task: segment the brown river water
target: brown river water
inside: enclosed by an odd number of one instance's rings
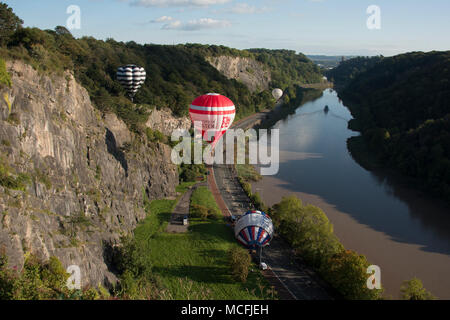
[[[371,264],[378,265],[381,269],[381,282],[387,297],[398,298],[402,281],[417,277],[423,281],[425,287],[440,299],[450,299],[450,211],[449,207],[409,186],[404,182],[385,173],[366,170],[356,163],[349,153],[346,143],[348,138],[360,134],[347,129],[347,122],[352,118],[350,112],[338,98],[336,92],[326,89],[322,97],[297,108],[296,113],[280,121],[273,127],[280,130],[280,170],[275,176],[266,176],[260,181],[253,184],[253,190],[259,192],[268,206],[280,201],[283,196],[295,194],[304,202],[318,206],[325,212],[334,226],[335,233],[347,249],[354,250],[366,256]],[[329,113],[324,112],[325,105],[329,105]]]

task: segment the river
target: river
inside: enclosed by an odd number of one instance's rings
[[[273,128],[280,130],[280,170],[275,176],[265,176],[261,181],[252,184],[254,191],[259,191],[267,205],[272,205],[280,201],[283,196],[295,194],[304,202],[318,206],[325,212],[334,226],[335,233],[347,249],[354,250],[366,256],[371,264],[378,265],[381,269],[381,281],[387,297],[398,298],[402,281],[417,277],[423,281],[424,287],[441,299],[450,299],[450,213],[448,207],[441,203],[408,186],[405,182],[386,173],[366,170],[355,162],[349,153],[346,143],[348,138],[360,134],[347,129],[347,123],[352,117],[349,111],[339,99],[335,91],[327,88],[321,97],[298,108],[295,113],[276,123]],[[328,113],[324,112],[324,105],[330,106]]]

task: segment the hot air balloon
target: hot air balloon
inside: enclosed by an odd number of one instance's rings
[[[190,118],[195,127],[195,122],[201,123],[201,133],[204,141],[209,142],[213,147],[225,132],[226,132],[233,122],[235,115],[235,107],[233,102],[228,98],[222,95],[215,93],[210,93],[197,97],[191,104],[189,110]]]
[[[267,246],[270,242],[273,236],[273,226],[271,218],[265,213],[260,211],[253,210],[249,211],[237,221],[234,228],[235,234],[236,239],[247,248],[254,249],[261,247]]]
[[[273,90],[272,93],[273,97],[278,101],[283,95],[283,91],[281,89],[277,88]]]
[[[125,88],[129,97],[133,100],[133,98],[138,90],[145,81],[146,77],[146,73],[144,68],[131,64],[125,66],[119,67],[117,71],[117,79],[121,85]]]

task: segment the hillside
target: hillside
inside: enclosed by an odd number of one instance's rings
[[[425,53],[416,52],[383,59],[372,66],[356,74],[340,92],[342,98],[349,107],[355,119],[350,122],[351,128],[361,131],[366,145],[371,153],[375,154],[381,165],[395,169],[405,175],[416,179],[421,187],[448,200],[450,196],[450,77],[450,51]],[[334,74],[348,74],[343,65],[334,70]]]
[[[151,107],[168,108],[179,116],[186,116],[190,102],[197,96],[209,92],[218,92],[227,96],[234,102],[237,108],[237,118],[242,117],[273,106],[274,101],[268,89],[274,86],[286,88],[295,84],[316,82],[321,78],[319,70],[308,58],[291,51],[282,51],[260,50],[253,52],[236,50],[220,46],[209,46],[192,44],[171,46],[167,45],[140,45],[133,42],[117,42],[111,39],[103,41],[88,37],[76,39],[63,27],[58,27],[54,30],[40,30],[36,28],[21,28],[11,35],[6,47],[0,49],[0,56],[9,59],[19,59],[27,62],[40,71],[62,74],[66,70],[73,70],[75,77],[87,90],[96,108],[103,112],[109,111],[115,113],[134,131],[138,131],[146,120],[147,112]],[[256,83],[251,84],[239,81],[239,77],[235,77],[219,72],[225,70],[226,66],[217,69],[208,62],[218,56],[225,57],[243,57],[252,61],[246,71],[249,75],[253,71],[251,67],[257,65],[267,73]],[[123,89],[115,79],[117,67],[129,63],[133,63],[144,67],[147,72],[147,80],[137,94],[134,101],[138,106],[133,105],[125,96]]]
[[[338,89],[343,88],[351,82],[361,73],[366,71],[371,68],[377,63],[381,61],[384,57],[379,56],[375,57],[358,57],[340,62],[336,67],[326,72],[326,75],[329,80],[334,83],[335,88]]]

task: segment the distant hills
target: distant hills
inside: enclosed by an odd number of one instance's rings
[[[277,50],[255,49],[250,51],[233,49],[222,46],[191,44],[171,46],[150,44],[142,45],[132,42],[123,43],[110,39],[103,41],[88,37],[75,39],[65,27],[58,27],[53,30],[41,30],[37,28],[19,28],[5,39],[6,46],[0,48],[0,56],[6,59],[21,59],[41,71],[61,73],[64,69],[73,70],[76,78],[88,91],[96,107],[102,111],[112,111],[125,121],[133,130],[137,130],[140,124],[145,122],[149,107],[170,108],[177,115],[187,115],[188,107],[196,96],[209,92],[216,92],[226,95],[237,105],[237,118],[274,106],[275,102],[271,94],[271,89],[253,92],[240,81],[228,78],[208,62],[208,57],[229,56],[249,58],[261,63],[271,76],[270,88],[279,87],[290,93],[297,90],[285,90],[299,84],[320,82],[322,75],[318,66],[304,55],[288,50]],[[138,107],[134,106],[125,96],[124,90],[116,80],[116,71],[119,66],[132,63],[144,67],[147,72],[147,80],[137,94],[134,100]],[[250,73],[254,70],[243,70]]]
[[[310,59],[320,67],[325,69],[329,69],[337,67],[343,60],[348,60],[353,58],[356,56],[336,56],[316,55],[308,55],[306,56]]]

